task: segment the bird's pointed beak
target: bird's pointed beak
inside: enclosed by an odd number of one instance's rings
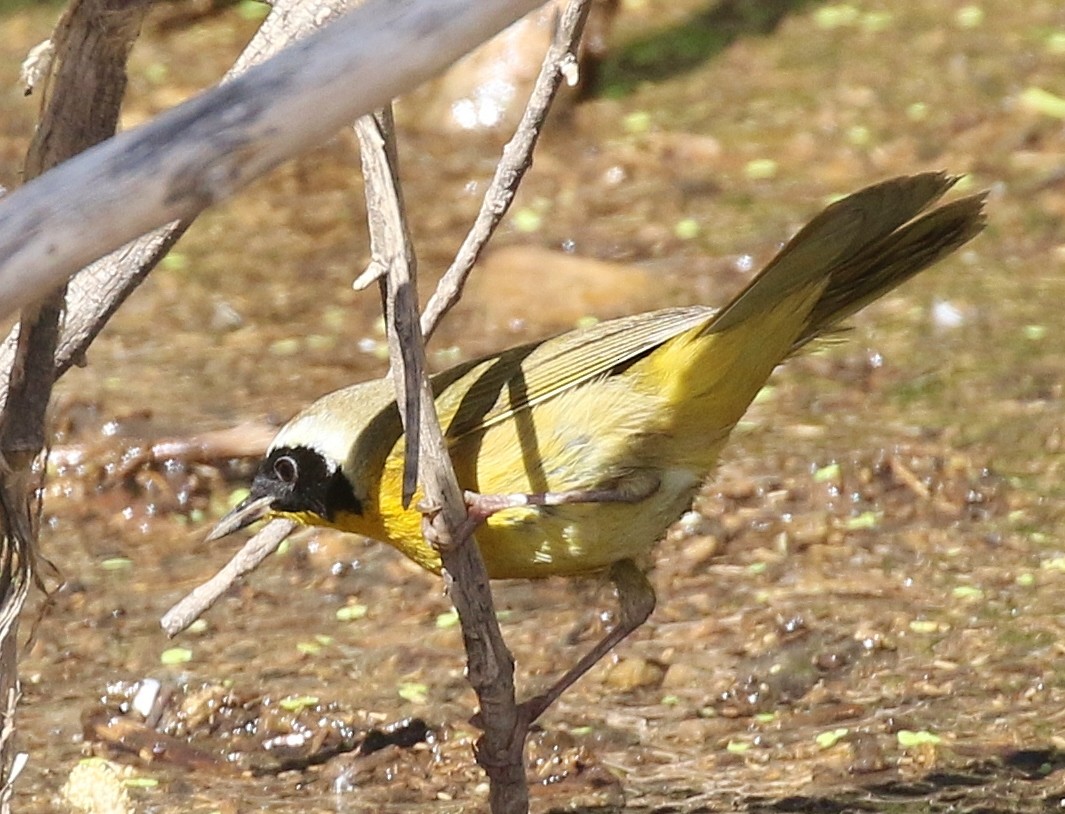
[[[213,541],[229,535],[261,519],[269,512],[275,499],[272,495],[258,496],[251,495],[239,504],[221,519],[206,537],[205,542]]]

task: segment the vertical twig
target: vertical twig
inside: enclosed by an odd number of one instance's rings
[[[392,368],[401,416],[404,423],[406,453],[402,492],[404,505],[409,505],[417,485],[420,453],[421,405],[419,396],[420,378],[425,368],[423,343],[408,323],[411,306],[417,314],[416,259],[407,224],[401,185],[398,175],[398,156],[393,115],[390,107],[356,120],[355,129],[359,142],[363,173],[371,257],[371,272],[380,285],[389,333]],[[408,337],[417,341],[396,342],[397,336]]]
[[[511,203],[518,185],[531,163],[531,155],[556,92],[564,78],[575,79],[577,60],[575,52],[591,0],[571,0],[559,21],[550,48],[514,137],[508,142],[474,224],[419,322],[417,314],[415,258],[406,224],[397,167],[391,111],[360,120],[356,126],[363,162],[371,242],[371,264],[359,283],[382,279],[398,403],[402,403],[407,451],[403,490],[404,500],[411,500],[418,478],[428,507],[427,530],[438,546],[461,622],[468,661],[468,675],[478,697],[483,735],[478,744],[477,759],[490,778],[490,807],[493,812],[525,812],[529,808],[523,755],[528,726],[517,705],[513,681],[514,662],[497,626],[487,573],[473,538],[459,534],[466,522],[466,506],[456,480],[436,414],[432,391],[425,371],[424,340],[457,300],[473,265]]]
[[[468,658],[468,674],[478,698],[484,730],[478,749],[478,760],[489,776],[491,810],[497,814],[528,811],[528,800],[523,759],[524,731],[519,732],[519,717],[513,682],[513,659],[506,647],[496,619],[486,570],[473,537],[458,539],[454,534],[466,520],[466,507],[453,470],[436,413],[432,390],[425,369],[424,342],[418,322],[415,259],[406,223],[399,181],[391,111],[386,110],[372,117],[365,117],[356,124],[362,158],[370,226],[372,268],[385,273],[385,310],[393,372],[406,434],[407,471],[417,455],[417,479],[422,485],[424,502],[433,508],[433,522],[438,538],[448,543],[441,547],[441,556],[450,581],[450,595],[458,611]],[[414,492],[405,474],[404,497],[410,499]]]

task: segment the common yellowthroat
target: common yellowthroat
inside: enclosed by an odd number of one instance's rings
[[[475,535],[491,578],[525,578],[582,574],[609,568],[623,609],[619,625],[533,705],[532,719],[605,653],[644,621],[654,607],[654,591],[632,560],[648,551],[690,504],[699,485],[709,476],[731,431],[776,366],[815,339],[838,330],[841,321],[973,238],[984,226],[983,194],[962,198],[921,215],[958,180],[938,172],[883,181],[832,204],[806,225],[730,303],[720,310],[699,306],[667,309],[608,321],[457,366],[433,377],[436,405],[461,487],[487,497],[491,508]],[[352,385],[318,399],[281,428],[254,478],[249,497],[219,522],[209,538],[222,537],[267,515],[288,517],[304,524],[327,526],[385,541],[430,571],[440,571],[439,554],[423,540],[417,494],[407,509],[401,497],[405,441],[390,379]]]

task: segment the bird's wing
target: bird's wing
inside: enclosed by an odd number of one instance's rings
[[[586,329],[574,331],[540,342],[517,347],[463,367],[458,378],[450,378],[438,392],[436,403],[438,414],[451,442],[507,419],[518,412],[627,365],[671,338],[707,321],[714,313],[714,309],[700,306],[659,310],[604,322]]]

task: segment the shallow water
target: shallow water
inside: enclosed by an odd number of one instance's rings
[[[537,807],[626,804],[627,810],[840,810],[848,807],[1013,810],[1053,805],[1063,794],[1060,724],[1065,688],[1059,674],[1065,570],[1062,406],[1065,351],[1058,304],[1065,298],[1061,119],[1034,107],[1032,88],[1065,94],[1065,12],[1055,3],[905,1],[892,4],[795,4],[774,28],[735,13],[736,5],[629,3],[621,13],[601,95],[555,119],[498,245],[518,253],[478,287],[436,338],[431,359],[439,366],[567,327],[551,304],[576,283],[529,249],[528,286],[501,285],[522,246],[636,266],[636,273],[599,265],[564,272],[580,280],[581,311],[603,316],[689,302],[723,303],[827,199],[886,176],[934,168],[967,174],[966,189],[991,189],[989,229],[969,247],[858,316],[847,342],[787,363],[737,431],[694,516],[658,547],[653,578],[661,602],[651,621],[548,712],[534,746]],[[21,811],[58,809],[56,791],[86,751],[80,718],[118,683],[153,676],[176,687],[227,684],[241,700],[312,696],[323,720],[338,709],[368,726],[419,716],[435,731],[431,743],[274,775],[247,776],[118,756],[155,785],[130,790],[139,811],[465,810],[485,798],[470,752],[472,694],[465,685],[460,637],[438,582],[379,545],[325,533],[302,535],[208,613],[205,629],[168,643],[157,626],[162,611],[228,559],[234,543],[202,544],[204,532],[247,473],[205,465],[120,468],[129,446],[257,420],[281,420],[322,392],[383,370],[376,296],[349,290],[367,260],[354,139],[342,135],[201,218],[59,388],[57,445],[86,450],[87,464],[52,481],[43,549],[67,582],[46,609],[24,663],[23,744],[32,756],[18,792]],[[434,137],[419,127],[404,132],[401,148],[426,291],[458,244],[493,166],[500,136]],[[526,689],[540,688],[597,635],[610,592],[593,580],[499,585],[503,625]],[[150,26],[134,53],[128,123],[171,105],[219,76],[255,28],[232,11],[192,23]],[[27,7],[4,18],[0,66],[9,80],[0,135],[0,183],[14,186],[36,108],[13,82],[24,51],[47,34],[56,10]],[[197,731],[193,742],[215,755],[232,753],[218,732]],[[160,657],[176,643],[191,660],[166,667]]]

